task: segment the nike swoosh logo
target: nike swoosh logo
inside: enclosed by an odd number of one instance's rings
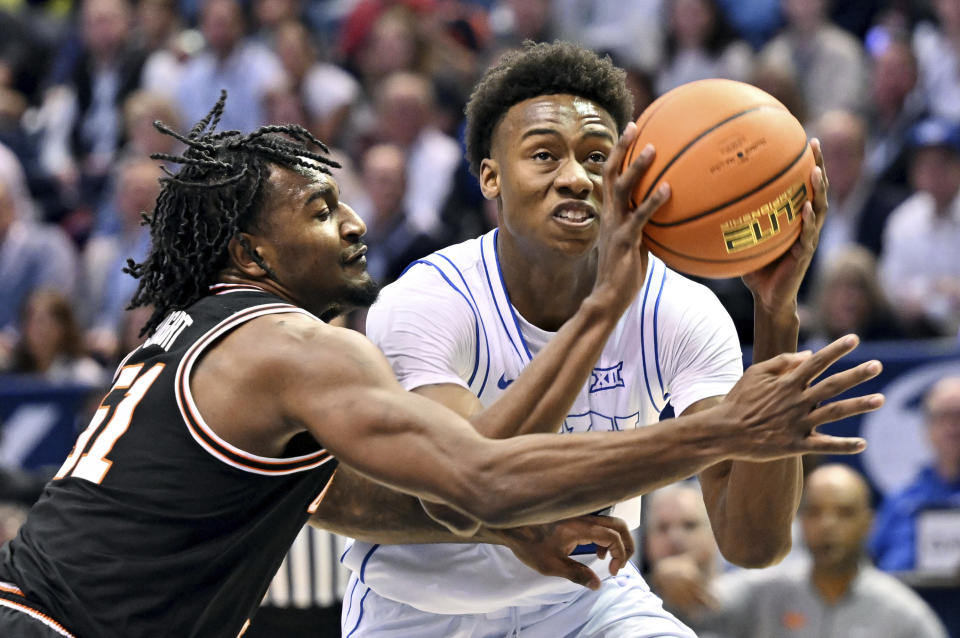
[[[497,383],[498,387],[502,390],[506,389],[509,385],[513,383],[514,379],[508,379],[510,380],[505,379],[505,374],[502,374]]]

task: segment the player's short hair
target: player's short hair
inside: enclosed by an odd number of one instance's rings
[[[226,96],[224,92],[209,113],[185,135],[180,135],[159,121],[154,123],[158,129],[186,145],[183,155],[155,154],[151,158],[182,165],[176,174],[164,167],[165,177],[161,178],[162,188],[153,213],[142,217],[151,230],[151,249],[145,260],[139,264],[129,259],[124,271],[139,279],[138,287],[128,309],[152,305],[152,314],[141,331],[141,335],[150,333],[170,311],[185,308],[204,296],[228,261],[228,244],[236,237],[254,261],[270,274],[272,270],[250,247],[241,233],[256,229],[264,199],[264,184],[269,178],[271,165],[330,172],[329,167],[340,167],[328,157],[328,148],[304,128],[296,125],[266,126],[248,134],[237,131],[214,132],[223,112]]]
[[[570,94],[592,101],[609,113],[615,121],[620,132],[632,118],[634,98],[625,85],[626,71],[615,66],[609,56],[600,56],[590,50],[569,42],[535,43],[527,40],[520,49],[505,54],[498,63],[487,71],[476,86],[466,106],[466,155],[474,175],[479,176],[481,161],[490,155],[491,141],[495,127],[512,105],[536,96],[556,94]]]

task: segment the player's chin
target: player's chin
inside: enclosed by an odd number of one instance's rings
[[[365,269],[361,275],[351,280],[347,285],[344,291],[344,300],[348,306],[358,308],[365,308],[371,306],[376,300],[379,294],[380,288],[378,284]]]

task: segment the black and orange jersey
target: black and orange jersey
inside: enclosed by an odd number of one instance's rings
[[[282,458],[265,458],[248,453],[221,439],[198,412],[190,388],[190,372],[205,350],[242,323],[267,314],[307,312],[254,287],[221,285],[186,310],[171,313],[144,344],[130,354],[119,367],[112,386],[74,448],[29,515],[18,535],[0,551],[0,582],[7,582],[80,638],[158,636],[235,638],[262,598],[287,549],[317,503],[334,472],[337,461],[306,432],[294,437]]]

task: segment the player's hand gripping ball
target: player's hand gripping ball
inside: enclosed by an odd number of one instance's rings
[[[811,171],[816,164],[802,125],[777,99],[752,85],[729,80],[711,79],[687,83],[661,96],[642,113],[637,122],[639,133],[625,157],[625,167],[648,142],[656,148],[656,158],[633,190],[633,203],[638,206],[663,180],[671,185],[671,197],[650,219],[644,229],[644,244],[670,267],[692,275],[716,278],[740,276],[761,268],[783,254],[800,234],[802,204],[812,198]]]

